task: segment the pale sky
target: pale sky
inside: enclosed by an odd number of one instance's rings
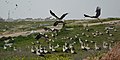
[[[101,7],[102,9],[102,13],[100,17],[100,18],[115,17],[120,17],[120,0],[0,0],[0,17],[7,19],[8,15],[7,16],[9,9],[10,11],[10,15],[11,13],[10,17],[13,18],[39,18],[39,17],[43,18],[51,16],[49,12],[50,9],[56,13],[56,15],[60,16],[64,13],[68,12],[69,14],[64,18],[67,19],[81,19],[83,18],[83,14],[86,13],[92,15],[96,14],[95,13],[95,10],[97,6]],[[16,8],[16,4],[18,5]]]

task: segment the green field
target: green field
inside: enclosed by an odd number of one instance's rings
[[[39,46],[41,44],[41,45],[46,47],[48,46],[48,42],[52,44],[53,46],[57,46],[55,45],[58,44],[61,46],[55,50],[57,50],[57,52],[53,52],[50,54],[44,54],[44,58],[43,56],[38,56],[35,54],[31,53],[30,49],[32,48],[30,47],[35,45],[30,44],[32,43],[30,42],[36,42],[35,37],[38,33],[27,35],[29,36],[23,36],[13,37],[9,37],[15,40],[10,40],[10,44],[12,41],[13,45],[12,47],[9,47],[5,50],[3,47],[5,43],[4,42],[5,38],[1,38],[0,41],[0,60],[81,60],[85,58],[90,57],[91,60],[95,57],[101,58],[101,56],[109,51],[109,49],[104,49],[102,46],[103,41],[107,42],[112,44],[113,47],[116,42],[120,41],[120,25],[114,24],[116,25],[111,25],[117,30],[116,33],[113,29],[109,30],[110,33],[114,35],[113,36],[109,36],[109,34],[106,34],[105,31],[105,27],[111,26],[107,24],[101,25],[96,25],[88,27],[83,27],[82,24],[74,24],[72,25],[68,23],[70,23],[76,22],[72,20],[70,21],[66,21],[68,24],[58,32],[58,36],[55,37],[55,38],[51,36],[51,32],[44,33],[46,34],[50,37],[48,38],[54,40],[54,42],[50,41],[46,42],[44,38],[39,39],[40,43],[40,44],[36,44],[35,46]],[[26,21],[28,22],[22,21],[20,22],[1,22],[0,25],[0,31],[1,35],[2,33],[7,31],[12,32],[10,31],[14,30],[14,32],[19,31],[27,31],[41,29],[47,26],[38,26],[41,24],[48,24],[50,25],[54,23],[50,21],[44,22],[32,22]],[[62,52],[62,46],[63,46],[65,42],[69,44],[75,42],[76,42],[74,46],[76,53],[77,54],[71,54],[69,51],[68,53]],[[79,38],[81,38],[85,43],[85,40],[88,40],[88,43],[91,49],[86,51],[85,51],[80,48]],[[92,41],[96,42],[99,47],[101,47],[101,50],[95,50],[94,48],[94,44],[89,42]],[[95,37],[93,37],[92,33],[95,33],[97,31],[98,31],[104,34],[103,35],[99,35]],[[72,40],[68,39],[61,39],[65,37],[69,37],[73,38]],[[14,45],[15,46],[17,50],[15,52],[13,49]],[[66,28],[73,28],[73,30],[66,30]],[[6,31],[3,31],[3,29],[6,29]],[[85,35],[82,35],[82,33],[85,33]],[[75,35],[77,35],[77,38],[75,38]],[[110,41],[114,41],[114,43],[110,43],[112,42]],[[89,37],[85,36],[88,35]],[[87,30],[88,28],[89,30],[89,31]],[[35,28],[30,28],[33,27]]]

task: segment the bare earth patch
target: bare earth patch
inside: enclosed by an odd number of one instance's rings
[[[118,42],[113,48],[113,49],[106,54],[105,53],[105,57],[104,55],[100,60],[120,60],[120,42]]]

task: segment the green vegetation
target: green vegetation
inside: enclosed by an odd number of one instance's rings
[[[120,18],[107,18],[105,19],[101,19],[99,20],[95,19],[91,21],[91,20],[87,22],[92,23],[96,23],[101,21],[104,22],[117,20],[120,20]]]
[[[15,46],[17,49],[17,51],[13,51],[13,47],[9,48],[5,50],[4,51],[3,47],[5,43],[4,42],[4,38],[1,38],[0,41],[0,60],[75,60],[79,59],[79,60],[87,57],[91,57],[91,60],[92,60],[92,58],[97,56],[100,57],[102,56],[102,54],[107,52],[108,50],[109,49],[105,49],[101,48],[103,49],[100,51],[94,50],[94,44],[88,43],[90,46],[92,50],[87,51],[81,50],[78,38],[80,38],[84,41],[85,40],[91,41],[95,41],[98,45],[100,47],[102,47],[103,40],[104,41],[105,41],[109,43],[111,42],[109,41],[113,41],[116,42],[120,41],[120,36],[119,38],[120,32],[120,27],[116,26],[118,25],[113,26],[117,29],[117,32],[116,32],[112,30],[110,30],[110,33],[114,35],[111,37],[109,37],[109,35],[105,33],[105,27],[110,26],[106,24],[102,25],[99,25],[87,27],[88,30],[89,28],[89,31],[88,31],[81,25],[71,25],[67,24],[58,34],[58,36],[56,36],[56,39],[51,36],[51,32],[44,33],[47,34],[53,41],[54,39],[54,42],[50,42],[51,44],[55,46],[57,43],[60,44],[60,48],[56,50],[59,51],[51,54],[47,54],[43,57],[41,56],[37,56],[37,55],[30,52],[30,49],[32,45],[31,42],[35,42],[36,40],[34,39],[35,37],[38,33],[34,34],[31,34],[27,36],[25,36],[11,37],[15,40],[11,41],[11,42],[15,43],[12,45]],[[34,25],[33,22],[24,22],[20,21],[22,22],[4,22],[0,23],[1,29],[6,28],[5,25],[7,25],[9,27],[8,30],[13,28],[13,27],[17,28],[16,27],[21,26],[28,26],[23,29],[26,30],[30,28],[31,26],[35,26],[35,27],[40,24],[50,24],[48,23],[52,24],[54,22],[34,22]],[[62,46],[65,42],[69,43],[76,42],[75,46],[74,46],[75,48],[75,52],[76,50],[77,54],[65,53],[62,52]],[[44,46],[48,46],[48,43],[44,40],[46,39],[42,38],[39,40],[41,45]],[[102,32],[104,34],[102,35],[101,35],[94,37],[92,35],[93,32],[97,32],[96,31]],[[73,39],[74,40],[64,39],[60,39],[67,36],[68,37],[72,37]],[[83,32],[91,37],[86,37],[86,35],[82,36],[82,34]],[[66,28],[73,28],[73,30],[66,30]],[[69,23],[76,22],[74,21],[66,21]],[[75,35],[76,35],[79,34],[77,39],[76,37],[75,39]],[[35,28],[35,30],[42,28],[42,27],[38,28]],[[111,45],[114,46],[114,43]],[[17,30],[19,29],[15,29]]]
[[[39,22],[29,21],[14,21],[12,22],[0,22],[0,34],[2,34],[6,32],[9,33],[20,32],[24,31],[28,31],[40,29],[44,27],[45,26],[49,26],[53,24],[53,22],[51,21],[43,21]]]

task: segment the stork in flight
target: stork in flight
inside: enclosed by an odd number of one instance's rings
[[[99,20],[101,19],[97,18],[101,15],[101,8],[97,6],[95,13],[96,11],[96,15],[95,16],[91,16],[86,14],[84,14],[84,17],[96,18]],[[102,24],[102,21],[101,22]]]
[[[61,17],[56,16],[55,13],[53,13],[50,9],[50,14],[55,17],[55,18],[59,20],[60,21],[56,21],[53,25],[53,26],[57,26],[59,23],[63,23],[63,27],[66,23],[65,24],[64,20],[62,20],[68,13],[63,14]]]
[[[16,4],[16,6],[17,8],[18,4]]]

